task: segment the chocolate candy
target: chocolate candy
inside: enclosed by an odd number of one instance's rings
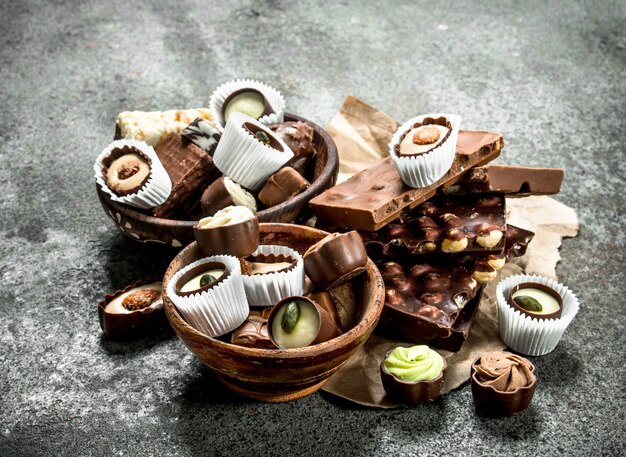
[[[424,154],[434,149],[447,140],[452,130],[452,125],[444,116],[436,119],[428,117],[422,121],[418,123],[404,133],[399,144],[395,145],[394,151],[397,155],[404,156],[412,156]]]
[[[501,192],[511,196],[519,197],[533,195],[547,195],[559,193],[564,174],[563,169],[547,168],[533,168],[516,166],[496,165],[488,165],[486,166],[473,168],[456,183],[452,185],[441,187],[440,192],[444,194],[458,194],[478,192]]]
[[[526,282],[515,285],[510,291],[507,300],[510,305],[522,313],[537,319],[557,319],[561,317],[563,306],[563,300],[560,294],[552,288],[543,284],[530,282]]]
[[[270,127],[290,148],[296,156],[304,156],[310,159],[314,156],[316,152],[313,145],[314,131],[312,126],[305,122],[297,121],[295,122],[289,121],[278,124],[272,124]]]
[[[253,312],[251,312],[247,319],[236,329],[233,332],[231,336],[231,343],[241,346],[263,349],[275,349],[276,347],[269,337],[268,326],[268,322],[266,318]]]
[[[220,174],[214,165],[211,157],[203,150],[178,134],[172,133],[167,138],[157,145],[155,150],[170,178],[172,183],[171,194],[164,203],[153,210],[153,216],[164,218],[183,217],[190,212],[199,200],[199,194],[206,183],[215,180]]]
[[[306,297],[298,296],[284,298],[274,306],[268,318],[269,336],[272,341],[278,348],[285,349],[303,347],[324,342],[338,336],[340,332],[333,317],[319,305]]]
[[[244,257],[253,253],[259,246],[259,226],[258,219],[249,209],[242,206],[231,206],[217,212],[214,216],[202,219],[193,227],[194,235],[200,249],[205,256],[220,255],[231,255],[237,257]]]
[[[213,261],[198,265],[190,269],[180,276],[177,281],[174,288],[177,295],[183,297],[197,294],[213,288],[230,276],[231,272],[223,262]]]
[[[107,295],[98,303],[98,313],[101,329],[107,337],[117,339],[128,339],[154,333],[169,326],[165,315],[161,291],[161,282],[146,283],[143,281],[139,281],[113,293]]]
[[[304,267],[307,275],[319,288],[331,288],[345,283],[364,271],[367,260],[367,254],[361,238],[355,230],[344,234],[336,233],[327,236],[309,248],[304,255]]]
[[[268,179],[258,195],[259,200],[269,207],[277,205],[302,192],[310,186],[310,183],[291,167],[283,167]]]
[[[255,119],[258,119],[274,112],[271,106],[263,94],[258,90],[251,88],[242,88],[231,93],[224,101],[222,107],[222,116],[225,123],[232,112],[241,112]]]
[[[430,254],[438,252],[450,253],[497,254],[502,252],[505,241],[504,234],[506,225],[505,216],[505,203],[503,194],[494,193],[490,194],[478,194],[435,197],[411,210],[404,211],[399,219],[374,232],[360,231],[369,255],[373,258],[420,254]]]
[[[432,197],[440,186],[454,183],[473,166],[482,165],[494,159],[499,155],[503,145],[503,137],[500,133],[477,131],[459,131],[455,159],[451,169],[440,179],[428,187],[413,189],[404,184],[390,158],[383,159],[373,166],[358,173],[346,181],[328,190],[310,201],[310,205],[318,218],[329,227],[337,227],[344,226],[352,228],[373,231],[398,218],[404,208],[412,208]]]
[[[181,132],[182,136],[204,150],[210,155],[212,156],[221,137],[220,131],[212,124],[208,120],[198,117]]]
[[[255,214],[257,210],[256,200],[253,195],[244,189],[237,183],[226,177],[220,177],[208,186],[204,191],[200,199],[200,203],[203,211],[206,216],[211,216],[220,210],[230,206],[245,206]]]
[[[103,167],[102,171],[106,184],[112,191],[121,196],[135,193],[141,189],[150,177],[151,169],[151,161],[143,152],[136,148],[131,146],[125,146],[112,150],[110,155],[102,160]]]

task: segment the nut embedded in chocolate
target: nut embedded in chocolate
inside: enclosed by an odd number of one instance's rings
[[[165,314],[161,293],[161,282],[146,283],[142,281],[138,281],[123,289],[107,295],[98,303],[98,313],[100,325],[105,335],[110,338],[133,338],[154,333],[169,327]]]

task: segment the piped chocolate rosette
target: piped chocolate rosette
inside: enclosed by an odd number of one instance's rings
[[[224,129],[231,114],[235,112],[243,113],[266,125],[283,122],[284,118],[285,101],[281,93],[272,87],[259,81],[248,79],[238,79],[223,84],[216,89],[209,100],[209,107],[218,128]]]
[[[246,319],[249,313],[249,309],[241,275],[241,270],[239,261],[236,257],[220,255],[204,258],[192,263],[175,273],[167,286],[167,293],[176,307],[188,323],[199,331],[211,337],[221,336],[239,327]]]
[[[445,380],[447,364],[444,358],[426,345],[418,345],[407,348],[403,347],[397,347],[387,353],[380,367],[381,379],[386,392],[389,396],[409,405],[413,406],[419,403],[429,402],[437,398]]]
[[[461,120],[460,116],[448,114],[429,114],[412,118],[399,127],[392,137],[389,147],[390,156],[403,182],[410,187],[419,188],[429,186],[442,178],[451,167],[456,153],[456,147]]]
[[[273,306],[278,302],[288,296],[301,296],[304,291],[304,263],[301,255],[295,250],[285,246],[271,245],[262,245],[253,253],[244,259],[244,269],[243,284],[251,307]]]
[[[238,183],[245,188],[255,191],[259,189],[271,175],[288,162],[294,155],[290,148],[266,126],[249,116],[235,111],[230,115],[221,139],[216,149],[213,157],[215,165],[222,173]]]
[[[116,140],[104,149],[97,158],[94,165],[95,180],[113,201],[119,202],[143,209],[153,208],[165,202],[171,193],[172,185],[170,178],[152,147],[142,141],[130,140]]]
[[[523,357],[507,352],[496,351],[482,355],[473,362],[471,368],[471,374],[472,392],[477,413],[483,416],[494,417],[509,416],[527,408],[533,396],[537,382],[534,365]]]
[[[498,315],[500,336],[505,344],[510,348],[519,353],[532,356],[545,355],[555,349],[567,328],[579,310],[579,301],[573,292],[565,286],[553,280],[541,276],[520,274],[503,279],[496,287],[496,295],[498,306]]]

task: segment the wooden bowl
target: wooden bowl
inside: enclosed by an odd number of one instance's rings
[[[334,185],[338,173],[339,163],[336,145],[328,133],[321,127],[301,117],[285,112],[285,121],[303,121],[309,123],[314,129],[314,145],[317,152],[314,165],[313,180],[310,187],[303,192],[281,204],[259,211],[257,215],[259,222],[281,222],[288,223],[296,221],[309,215],[308,202],[313,198]],[[109,195],[96,184],[97,193],[101,204],[105,212],[118,227],[122,231],[133,239],[144,242],[151,242],[168,244],[174,247],[181,247],[190,243],[194,240],[193,227],[198,221],[189,221],[158,218],[132,207],[113,202]]]
[[[374,329],[382,311],[384,302],[384,287],[381,275],[373,262],[368,258],[366,272],[351,281],[356,299],[354,309],[359,310],[351,328],[336,338],[316,345],[293,349],[261,349],[238,346],[204,335],[187,324],[172,303],[166,292],[167,285],[174,274],[181,268],[203,256],[195,241],[179,253],[168,267],[163,280],[164,299],[167,318],[180,339],[228,388],[242,395],[264,401],[279,402],[297,399],[317,391],[348,359],[368,338]],[[287,245],[303,254],[309,246],[322,239],[328,233],[310,227],[287,224],[266,223],[260,225],[260,236],[262,244]]]

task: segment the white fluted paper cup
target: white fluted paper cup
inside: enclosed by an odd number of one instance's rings
[[[171,180],[153,148],[144,142],[135,140],[116,140],[107,146],[97,157],[94,166],[94,172],[96,181],[105,192],[110,195],[111,200],[143,209],[153,208],[165,202],[171,193]],[[150,165],[150,174],[148,179],[140,189],[134,193],[121,196],[108,187],[103,171],[103,162],[115,149],[119,149],[124,147],[128,147],[136,149],[142,154],[149,159]]]
[[[266,126],[254,119],[244,114],[235,112],[230,116],[213,156],[215,166],[225,175],[249,190],[258,190],[265,182],[273,174],[292,158],[294,154],[284,141],[278,137]],[[243,124],[250,124],[266,133],[269,137],[280,150],[262,142],[245,128]]]
[[[530,356],[538,356],[547,354],[555,349],[567,328],[579,310],[579,301],[573,292],[565,286],[553,280],[541,276],[521,274],[504,278],[497,286],[496,291],[500,337],[507,346],[518,353]],[[508,303],[507,298],[512,288],[517,285],[526,282],[542,284],[553,289],[561,296],[563,304],[561,317],[556,319],[539,319],[528,315],[514,308]]]
[[[243,284],[239,259],[232,256],[213,256],[198,260],[183,268],[173,275],[167,286],[167,294],[189,324],[201,332],[211,337],[221,336],[235,329],[243,323],[249,314],[249,308]],[[195,267],[212,262],[218,262],[225,265],[228,275],[221,281],[209,289],[188,295],[179,295],[176,291],[176,284],[183,275]]]
[[[393,162],[404,183],[412,188],[419,188],[428,186],[436,182],[450,170],[455,158],[456,148],[461,121],[461,117],[457,115],[445,114],[427,114],[412,118],[399,127],[392,137],[389,147],[389,152]],[[400,144],[406,133],[415,127],[423,124],[425,120],[442,118],[446,118],[450,126],[450,132],[446,139],[430,151],[422,154],[403,156],[396,151],[396,146]]]
[[[223,118],[222,111],[224,102],[230,95],[239,90],[248,88],[256,90],[262,94],[271,107],[274,112],[259,118],[260,122],[266,125],[274,123],[280,123],[284,121],[284,116],[285,102],[281,93],[272,87],[264,83],[250,79],[237,79],[223,84],[216,89],[210,98],[209,103],[209,107],[213,118],[220,129],[224,129],[226,123]]]
[[[275,245],[261,245],[250,257],[262,255],[270,255],[290,257],[295,261],[293,266],[284,271],[250,275],[243,274],[243,282],[250,307],[265,307],[274,305],[284,298],[291,296],[301,296],[304,291],[304,265],[302,257],[298,252],[288,247]]]

